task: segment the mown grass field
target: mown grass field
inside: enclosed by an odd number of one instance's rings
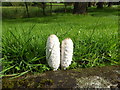
[[[88,13],[87,15],[74,15],[71,13],[55,13],[52,15],[41,17],[13,19],[3,19],[2,24],[2,60],[3,69],[2,73],[7,74],[11,74],[24,72],[22,74],[29,72],[42,72],[46,71],[50,69],[46,61],[45,56],[46,43],[48,36],[52,34],[56,34],[59,38],[60,42],[64,39],[68,37],[72,39],[74,44],[74,52],[73,61],[71,65],[68,69],[70,69],[82,67],[82,68],[98,66],[113,65],[115,65],[120,64],[120,60],[118,58],[118,11],[116,7],[112,8],[109,8],[111,9],[106,8],[102,10],[98,10],[94,8],[89,8]]]

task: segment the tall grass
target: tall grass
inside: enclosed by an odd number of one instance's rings
[[[49,17],[31,18],[21,19],[3,20],[3,24],[2,45],[2,52],[3,56],[2,60],[3,66],[3,71],[0,73],[9,74],[25,72],[43,72],[51,69],[49,67],[47,64],[45,57],[45,50],[47,37],[51,34],[55,34],[59,37],[60,41],[60,42],[65,38],[69,37],[73,40],[74,46],[74,52],[73,61],[70,67],[68,68],[89,67],[100,66],[109,65],[113,65],[120,64],[120,60],[118,58],[118,17],[117,15],[113,15],[105,16],[106,15],[97,16],[85,15],[87,16],[81,15],[63,14],[60,14]]]

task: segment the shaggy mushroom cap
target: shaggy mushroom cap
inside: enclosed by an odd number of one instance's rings
[[[48,63],[48,65],[52,68],[53,68],[54,71],[58,69],[60,64],[60,43],[58,37],[55,35],[53,34],[49,36],[47,40],[46,49],[46,59]]]
[[[73,43],[71,39],[69,38],[67,38],[62,41],[61,50],[61,68],[65,70],[71,63],[73,54]]]

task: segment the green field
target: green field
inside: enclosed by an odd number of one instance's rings
[[[82,67],[82,68],[98,66],[113,65],[120,64],[120,60],[118,58],[118,12],[116,7],[110,9],[106,8],[102,10],[98,10],[94,8],[90,8],[88,14],[86,15],[74,15],[71,13],[56,13],[50,16],[38,17],[31,18],[9,19],[3,19],[2,24],[2,52],[3,58],[2,56],[3,69],[2,73],[7,74],[19,73],[23,72],[25,73],[29,71],[32,72],[41,72],[49,70],[51,70],[46,61],[45,56],[46,43],[48,36],[52,34],[56,34],[59,38],[60,42],[64,39],[68,37],[72,39],[74,44],[74,52],[73,61],[71,65],[68,69],[78,68]]]

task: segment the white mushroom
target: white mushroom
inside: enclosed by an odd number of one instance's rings
[[[48,63],[48,65],[54,70],[52,71],[56,71],[59,67],[60,63],[60,43],[58,37],[55,35],[50,35],[47,40],[46,49],[46,59]]]
[[[71,63],[73,54],[73,43],[71,39],[69,38],[67,38],[62,41],[61,50],[61,68],[65,70]]]

